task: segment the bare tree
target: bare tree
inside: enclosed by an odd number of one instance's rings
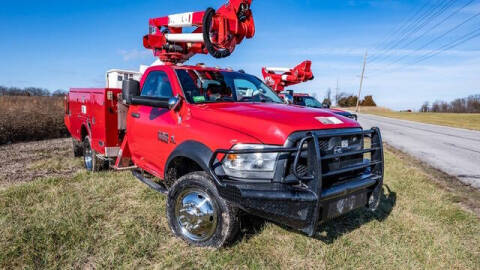
[[[428,109],[428,102],[424,103],[419,111],[424,112],[430,111],[433,112],[440,112],[463,113],[480,113],[480,94],[475,94],[477,95],[472,95],[465,98],[459,98],[452,101],[451,102],[439,101],[438,100],[433,103],[430,109]]]
[[[429,102],[427,101],[425,102],[424,102],[420,109],[420,112],[428,112],[429,110]]]

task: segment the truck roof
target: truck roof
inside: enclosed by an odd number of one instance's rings
[[[115,88],[72,88],[71,87],[70,92],[75,93],[93,93],[104,94],[106,91],[111,90],[119,90]]]
[[[238,72],[230,68],[213,67],[209,67],[202,64],[198,64],[196,65],[165,65],[172,68],[173,69],[195,70],[202,71],[200,70],[213,71],[234,72]],[[157,66],[152,66],[147,69],[153,69]]]

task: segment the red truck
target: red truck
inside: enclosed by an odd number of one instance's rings
[[[305,106],[313,108],[324,109],[342,116],[357,120],[357,115],[343,110],[330,108],[330,104],[323,104],[313,97],[307,94],[301,93],[294,93],[293,90],[288,90],[284,91],[285,87],[294,85],[315,79],[311,67],[311,61],[307,60],[292,68],[264,67],[262,69],[262,73],[265,83],[269,86],[283,99],[288,103],[290,103],[301,106]]]
[[[271,89],[255,76],[226,69],[168,63],[148,68],[139,82],[131,79],[123,81],[123,89],[71,89],[66,100],[65,122],[74,140],[75,153],[83,155],[85,167],[89,172],[109,168],[119,170],[130,169],[135,177],[157,191],[167,194],[166,213],[169,225],[174,234],[193,245],[219,247],[232,242],[240,227],[238,215],[241,211],[292,227],[312,236],[322,222],[360,207],[375,210],[379,204],[383,180],[383,152],[381,135],[379,129],[363,130],[356,121],[324,111],[286,104]],[[243,14],[248,14],[249,1],[232,1],[229,6],[239,7]],[[179,61],[180,57],[167,58],[164,54],[164,60]],[[214,50],[225,50],[217,41]],[[368,138],[371,142],[368,148],[363,142]],[[201,16],[211,18],[207,12]],[[216,16],[224,14],[220,9]],[[225,51],[216,56],[226,55]]]
[[[287,90],[286,92],[283,92],[279,94],[280,97],[285,99],[285,95],[290,95],[292,99],[292,104],[314,108],[327,110],[335,114],[355,120],[357,120],[357,115],[353,113],[346,111],[334,108],[330,108],[329,105],[327,105],[323,104],[316,99],[316,98],[305,93],[296,93],[291,90]]]

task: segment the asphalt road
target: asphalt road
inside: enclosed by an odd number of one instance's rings
[[[480,132],[476,131],[440,126],[378,116],[363,114],[359,114],[358,119],[364,129],[376,126],[381,129],[383,140],[392,146],[415,157],[448,174],[456,177],[465,184],[470,185],[480,190]]]

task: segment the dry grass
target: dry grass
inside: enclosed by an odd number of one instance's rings
[[[0,268],[169,268],[182,269],[204,268],[229,269],[233,268],[318,269],[344,268],[351,269],[416,269],[420,268],[441,269],[480,269],[480,222],[477,216],[464,210],[453,195],[432,182],[429,175],[408,159],[400,158],[387,149],[385,188],[380,210],[374,214],[359,210],[323,225],[315,238],[310,238],[271,223],[258,221],[244,226],[242,237],[232,247],[216,250],[189,247],[170,233],[165,216],[165,197],[150,190],[126,172],[111,172],[91,174],[81,171],[72,176],[47,178],[24,184],[4,187],[0,192]],[[51,161],[47,159],[35,163],[31,169],[51,165]],[[72,157],[64,158],[67,167],[77,163]]]
[[[392,110],[384,107],[380,107],[376,106],[377,107],[369,106],[367,107],[359,107],[359,112],[362,113],[386,113],[393,112]],[[354,107],[346,107],[344,108],[339,108],[339,109],[351,111],[355,111],[356,108]]]
[[[0,96],[0,144],[24,141],[39,140],[51,138],[56,138],[68,136],[68,132],[64,125],[63,117],[64,113],[63,98],[59,97],[20,96]]]
[[[480,130],[480,113],[435,113],[431,112],[427,113],[411,112],[396,112],[389,109],[384,108],[380,107],[360,107],[360,113],[365,113],[394,118],[419,122],[439,125],[475,130]],[[353,111],[356,109],[354,108],[344,108]]]

